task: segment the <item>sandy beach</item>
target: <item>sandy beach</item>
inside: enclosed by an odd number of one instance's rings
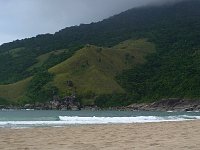
[[[164,150],[162,149],[171,150],[186,149],[195,150],[200,149],[200,121],[188,121],[184,122],[170,122],[156,123],[134,124],[110,125],[94,125],[74,126],[70,126],[59,128],[44,128],[10,129],[0,129],[0,149],[3,150],[69,150],[96,150],[100,149],[107,150],[123,150],[121,149],[131,150],[135,149],[141,150],[145,149],[152,150]]]

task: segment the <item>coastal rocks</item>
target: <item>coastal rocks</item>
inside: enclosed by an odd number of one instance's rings
[[[67,96],[61,99],[58,97],[54,97],[54,100],[52,101],[50,101],[51,109],[62,110],[80,110],[80,103],[79,103],[74,95],[70,96]]]
[[[26,109],[30,109],[34,107],[34,105],[29,104],[25,104],[24,107]]]
[[[199,111],[200,109],[200,100],[181,99],[177,98],[170,98],[168,99],[163,99],[159,101],[147,104],[148,103],[137,104],[133,104],[126,107],[127,109],[131,110],[135,110],[152,111]]]
[[[0,105],[0,109],[4,109],[6,107],[4,105]]]
[[[22,107],[18,107],[18,109],[28,109],[41,110],[49,110],[50,108],[50,107],[49,103],[40,103],[38,102],[34,104],[26,104],[23,106]]]
[[[62,110],[64,111],[69,110],[76,111],[80,110],[97,111],[102,110],[121,111],[200,111],[200,100],[185,99],[175,98],[162,99],[158,101],[151,103],[143,103],[137,104],[139,103],[132,104],[128,106],[118,107],[100,108],[94,105],[88,106],[81,106],[75,96],[68,96],[63,98],[55,97],[52,101],[45,103],[26,104],[23,106],[6,106],[0,105],[0,109],[13,109],[40,110]]]

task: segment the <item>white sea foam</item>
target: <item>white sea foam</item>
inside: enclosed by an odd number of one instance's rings
[[[180,116],[166,116],[162,117],[154,116],[147,116],[127,117],[85,117],[71,116],[73,117],[67,116],[59,116],[60,121],[1,121],[0,123],[0,127],[8,127],[12,128],[19,127],[29,127],[48,126],[60,126],[78,124],[118,124],[135,123],[139,123],[158,122],[176,121],[195,120],[200,119],[200,116],[178,115]]]
[[[168,111],[166,112],[171,113],[175,112],[177,111]]]
[[[70,124],[104,124],[115,123],[113,124],[122,123],[140,123],[157,122],[175,121],[193,120],[198,119],[200,119],[200,116],[191,116],[183,115],[181,116],[167,116],[163,117],[151,116],[146,116],[128,117],[75,117],[63,116],[59,116],[60,120],[62,121],[66,121]]]
[[[198,119],[199,121],[200,117],[200,116],[193,116],[185,115],[181,115],[183,118],[188,119],[194,119],[194,120]]]

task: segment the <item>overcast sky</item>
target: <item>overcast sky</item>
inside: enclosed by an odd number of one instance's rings
[[[176,0],[0,0],[0,44],[18,39],[34,36],[38,34],[49,33],[53,33],[57,31],[66,27],[74,25],[78,25],[81,23],[89,23],[99,21],[103,19],[126,10],[131,8],[149,4],[156,1],[158,2],[169,1],[178,1]]]

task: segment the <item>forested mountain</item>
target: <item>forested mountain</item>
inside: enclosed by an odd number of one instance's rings
[[[140,8],[131,9],[120,14],[104,20],[100,22],[71,27],[66,28],[54,34],[39,35],[33,38],[15,41],[10,43],[4,44],[0,46],[0,84],[14,83],[23,79],[36,75],[41,72],[46,71],[58,64],[74,56],[76,52],[88,44],[103,47],[112,47],[122,42],[130,39],[134,40],[143,39],[147,39],[156,46],[156,52],[147,55],[145,63],[140,63],[129,68],[124,67],[123,70],[115,74],[115,79],[123,90],[123,98],[129,102],[153,101],[168,97],[200,98],[200,23],[200,0],[184,0],[175,4],[170,4],[159,6],[147,6]],[[96,96],[96,101],[100,106],[102,101],[105,105],[105,98],[114,102],[107,103],[110,105],[120,98],[114,96],[117,92],[115,94],[105,95]],[[8,85],[2,85],[0,88],[0,94],[2,88]]]

